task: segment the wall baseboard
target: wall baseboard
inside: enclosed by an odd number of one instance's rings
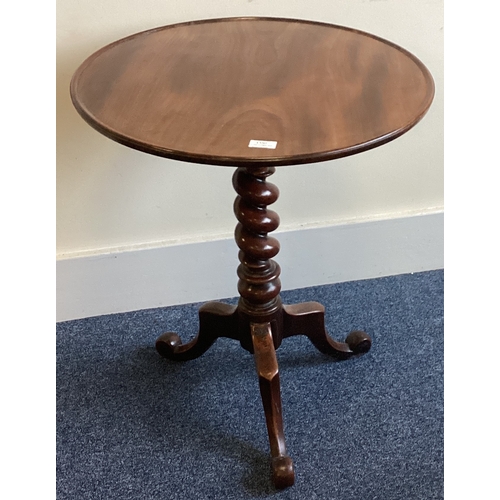
[[[56,265],[57,273],[57,322],[107,314],[233,297],[237,295],[237,248],[233,239],[220,240],[148,249],[132,250],[58,260]],[[444,213],[438,212],[429,214],[303,229],[275,233],[281,244],[281,249],[276,259],[282,268],[281,280],[284,290],[444,268]]]

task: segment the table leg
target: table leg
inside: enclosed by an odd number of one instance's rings
[[[371,346],[371,339],[364,331],[351,331],[344,342],[338,342],[330,338],[325,328],[324,319],[325,310],[323,305],[317,302],[309,302],[305,303],[283,306],[283,338],[299,335],[305,335],[320,352],[329,355],[338,360],[344,360],[354,356],[360,355],[369,351]]]
[[[293,463],[286,451],[283,427],[282,411],[278,365],[272,335],[270,323],[254,324],[253,322],[250,326],[254,352],[254,357],[259,380],[260,390],[266,418],[266,422],[271,450],[273,483],[277,488],[282,489],[294,484],[294,474]]]
[[[231,306],[226,304],[215,302],[210,302],[203,305],[199,310],[199,331],[197,336],[191,341],[186,344],[182,344],[180,338],[176,333],[168,332],[161,335],[156,342],[156,348],[160,355],[171,360],[182,361],[194,359],[204,354],[219,337],[226,337],[234,339],[239,339],[238,330],[238,319],[236,306]]]

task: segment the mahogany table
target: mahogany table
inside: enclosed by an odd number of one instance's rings
[[[110,44],[89,57],[77,70],[71,82],[71,98],[78,112],[94,128],[115,141],[144,152],[187,162],[236,167],[232,182],[237,194],[233,209],[238,221],[234,235],[239,248],[238,287],[240,298],[237,306],[211,302],[199,308],[199,334],[188,343],[182,343],[177,333],[165,333],[157,339],[156,348],[161,355],[172,360],[190,360],[203,354],[219,336],[239,340],[242,347],[254,355],[269,436],[273,482],[278,489],[294,484],[294,468],[285,448],[278,367],[275,351],[284,338],[305,334],[317,349],[337,360],[343,360],[368,352],[372,339],[364,332],[353,330],[342,343],[332,340],[324,328],[324,306],[316,302],[285,305],[280,300],[280,266],[272,259],[279,251],[279,241],[267,235],[279,226],[279,216],[267,207],[277,200],[279,192],[267,179],[278,166],[311,163],[343,157],[377,147],[405,133],[423,117],[433,100],[434,86],[430,73],[418,59],[395,44],[358,30],[316,22],[275,18],[228,18],[197,21],[162,27],[139,33]]]

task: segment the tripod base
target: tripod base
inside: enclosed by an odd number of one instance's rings
[[[278,365],[275,352],[284,338],[299,335],[306,335],[316,348],[323,353],[331,356],[336,360],[344,360],[368,352],[371,346],[371,338],[363,331],[353,331],[347,337],[345,342],[338,342],[332,339],[326,331],[324,323],[324,307],[316,302],[310,302],[288,306],[279,304],[278,310],[269,316],[253,317],[242,311],[239,307],[210,301],[199,309],[199,331],[197,337],[187,344],[183,344],[176,333],[165,333],[156,340],[156,348],[160,355],[171,360],[184,361],[197,358],[207,351],[217,338],[226,337],[240,341],[242,347],[254,354],[255,361],[270,443],[272,476],[275,488],[282,489],[294,484],[294,471],[292,459],[287,455],[284,436]]]

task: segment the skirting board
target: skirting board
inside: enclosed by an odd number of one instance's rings
[[[58,260],[56,265],[57,273],[57,322],[100,315],[232,297],[237,295],[237,283],[236,268],[239,264],[236,245],[233,239],[219,240],[156,248],[134,250]],[[444,268],[444,213],[429,214],[286,231],[273,233],[280,241],[281,249],[276,259],[282,269],[281,278],[283,290]]]

